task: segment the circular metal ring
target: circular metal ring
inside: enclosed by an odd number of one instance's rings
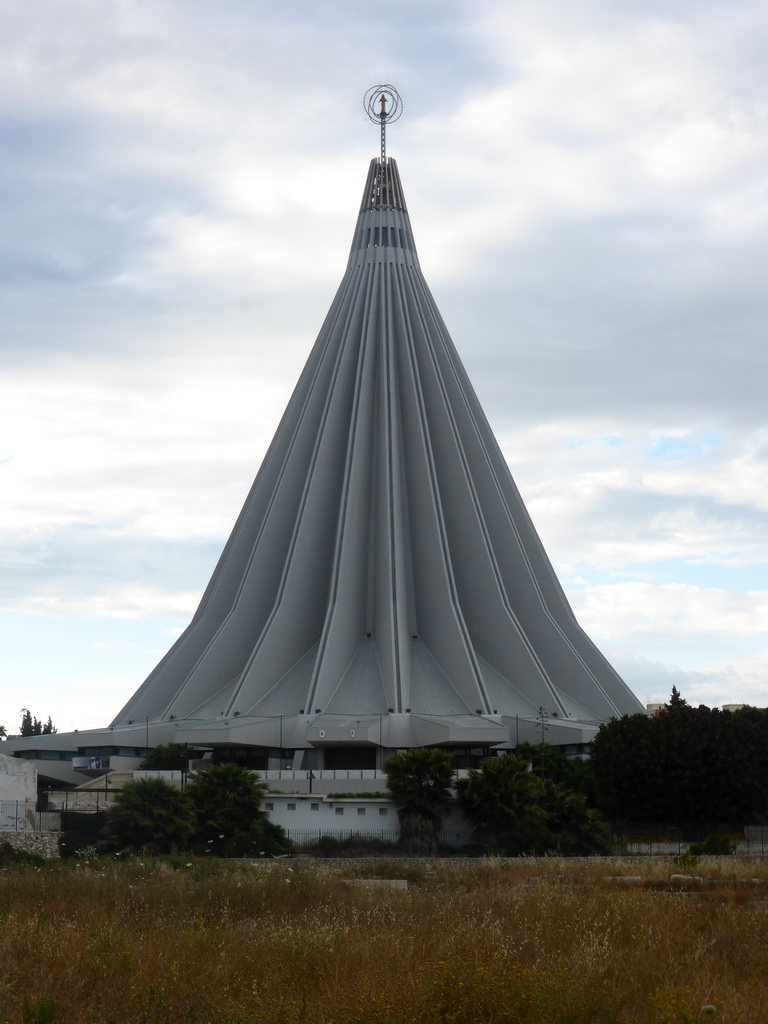
[[[403,108],[401,97],[393,86],[388,84],[381,84],[371,88],[365,93],[363,105],[367,115],[374,124],[387,124],[398,120],[402,114]],[[382,114],[382,98],[384,98],[384,110]]]

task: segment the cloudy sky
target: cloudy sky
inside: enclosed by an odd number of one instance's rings
[[[102,726],[112,718],[190,619],[343,273],[369,158],[377,154],[377,132],[361,110],[364,90],[382,80],[398,86],[407,111],[390,133],[389,152],[398,159],[424,271],[578,617],[643,702],[665,699],[674,683],[691,702],[768,704],[768,288],[768,21],[763,0],[392,0],[384,5],[348,0],[4,0],[0,8],[0,494],[0,721],[16,732],[22,705],[64,729]]]

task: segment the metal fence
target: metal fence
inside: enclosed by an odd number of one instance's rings
[[[756,826],[739,827],[694,825],[668,828],[648,826],[627,831],[614,831],[611,836],[610,855],[646,857],[653,856],[676,857],[687,852],[692,843],[705,841],[710,835],[727,836],[733,845],[733,856],[768,856],[768,827]],[[329,856],[382,855],[404,855],[398,830],[362,830],[286,829],[286,833],[297,850]],[[440,836],[441,847],[456,852],[468,850],[466,833],[443,830]]]
[[[51,811],[37,811],[33,803],[21,800],[15,801],[0,801],[0,831],[58,831],[61,827],[61,816],[59,812]]]
[[[379,854],[404,856],[404,850],[400,844],[401,836],[399,830],[363,830],[347,829],[343,830],[311,829],[286,829],[286,834],[293,845],[299,852],[303,851],[350,856],[358,854],[367,856]],[[443,831],[438,838],[442,847],[458,848],[466,842],[464,833]]]
[[[64,790],[45,793],[47,809],[60,812],[80,811],[84,812],[105,811],[114,805],[119,796],[119,788],[107,791],[103,789],[97,790],[91,789],[87,790]]]
[[[656,826],[637,827],[624,830],[617,828],[612,835],[612,854],[627,856],[679,856],[685,853],[693,843],[705,842],[711,836],[728,837],[733,845],[733,854],[737,856],[768,856],[768,827],[758,826],[741,827],[729,825],[693,826],[675,826],[667,829]]]

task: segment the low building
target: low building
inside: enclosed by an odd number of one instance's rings
[[[389,797],[348,794],[295,794],[270,792],[265,798],[262,806],[272,822],[282,827],[299,849],[323,836],[345,839],[357,837],[389,843],[396,843],[400,837],[400,826],[396,804]],[[452,807],[443,822],[441,838],[445,845],[456,848],[469,844],[472,839],[472,828],[456,805]]]

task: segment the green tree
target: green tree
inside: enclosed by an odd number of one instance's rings
[[[595,854],[607,854],[610,850],[610,832],[609,827],[598,810],[589,806],[585,796],[563,784],[557,784],[545,779],[542,804],[548,816],[547,826],[555,845],[549,848],[565,856],[581,856]]]
[[[716,825],[757,823],[768,814],[768,711],[748,707],[734,712],[680,704],[653,717],[642,715],[626,716],[602,725],[591,745],[590,761],[594,773],[598,807],[613,821]]]
[[[20,736],[29,736],[53,734],[57,733],[57,728],[53,724],[50,716],[45,724],[40,719],[33,717],[28,708],[22,708],[21,713]]]
[[[529,762],[510,752],[499,757],[484,759],[478,768],[469,770],[467,777],[458,780],[457,791],[460,806],[473,826],[477,837],[487,852],[502,855],[514,855],[542,853],[555,847],[556,839],[549,827],[549,815],[544,805],[544,797],[547,784],[532,771]]]
[[[448,812],[451,800],[451,784],[454,776],[450,754],[429,748],[416,748],[390,756],[383,769],[388,781],[388,789],[397,807],[402,842],[410,853],[429,854],[437,851],[442,822]]]
[[[670,710],[676,710],[685,707],[689,707],[688,703],[681,695],[674,684],[672,687],[669,703],[665,706]]]
[[[513,753],[484,760],[478,769],[470,770],[467,777],[458,783],[458,797],[465,814],[475,827],[475,834],[487,852],[504,855],[540,854],[554,852],[564,855],[583,855],[606,852],[609,847],[609,829],[598,811],[589,807],[586,797],[564,783],[541,777],[534,771],[529,756],[519,756],[519,748]],[[555,757],[543,766],[549,771],[560,762]]]
[[[590,806],[594,804],[594,779],[591,766],[588,761],[579,757],[568,757],[556,748],[546,744],[521,743],[516,747],[514,752],[517,757],[531,764],[534,772],[542,778],[551,780],[554,784],[563,785],[575,792],[583,794]]]
[[[211,852],[219,856],[249,856],[282,852],[288,847],[284,830],[272,823],[261,809],[261,803],[268,786],[260,780],[259,774],[237,764],[226,763],[209,765],[195,772],[187,789],[195,815],[194,842],[198,852]]]
[[[167,744],[160,744],[153,748],[140,765],[140,769],[149,770],[187,770],[189,755],[186,744],[180,743],[169,743]]]
[[[188,794],[158,778],[147,778],[128,782],[119,793],[115,803],[109,810],[99,846],[104,850],[116,852],[131,851],[153,854],[166,854],[190,848],[194,827],[194,814]]]

